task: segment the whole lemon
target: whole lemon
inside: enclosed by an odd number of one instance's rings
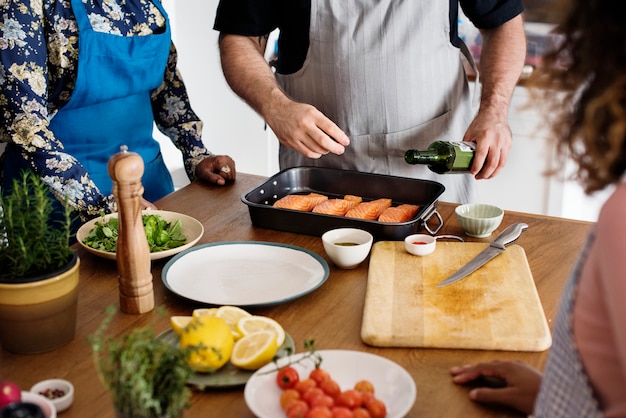
[[[187,361],[196,371],[203,372],[214,372],[220,368],[229,361],[234,345],[234,339],[229,325],[223,319],[213,316],[200,316],[192,319],[182,332],[180,336],[180,348],[193,348]]]

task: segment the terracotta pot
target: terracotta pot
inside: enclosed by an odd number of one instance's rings
[[[22,283],[0,283],[0,344],[4,349],[19,354],[33,354],[51,351],[68,343],[74,338],[76,325],[79,270],[80,260],[75,253],[73,258],[67,267],[36,280],[32,280]]]

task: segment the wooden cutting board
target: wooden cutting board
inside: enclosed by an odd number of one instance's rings
[[[405,252],[403,242],[381,241],[374,244],[370,257],[369,271],[361,335],[362,339],[366,344],[383,347],[427,347],[527,351],[543,351],[551,346],[551,337],[549,329],[524,250],[518,245],[511,245],[501,254],[467,277],[453,284],[439,288],[435,286],[457,270],[486,247],[487,243],[438,242],[435,252],[423,257],[415,256]]]

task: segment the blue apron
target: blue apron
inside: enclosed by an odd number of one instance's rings
[[[154,119],[151,104],[151,92],[162,84],[171,44],[171,34],[167,15],[159,1],[154,3],[166,20],[166,29],[161,33],[144,36],[120,36],[96,31],[92,28],[84,5],[81,0],[71,0],[73,10],[79,29],[79,47],[77,79],[71,98],[50,120],[50,129],[63,144],[66,152],[76,157],[86,170],[103,195],[110,195],[112,191],[112,181],[109,176],[107,164],[110,157],[119,151],[121,145],[127,145],[130,151],[141,154],[146,168],[142,179],[145,199],[155,201],[174,190],[172,180],[161,155],[159,144],[152,136]],[[17,166],[24,166],[25,161],[12,161]],[[13,152],[11,158],[21,158],[18,152]],[[15,174],[5,172],[5,178]]]

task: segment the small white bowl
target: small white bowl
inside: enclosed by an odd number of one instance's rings
[[[352,228],[340,228],[327,231],[322,236],[323,245],[327,254],[336,266],[345,269],[352,269],[357,267],[360,263],[366,259],[371,249],[373,241],[373,236],[368,232],[360,229]]]
[[[24,391],[22,391],[22,402],[27,402],[37,404],[42,410],[45,418],[57,418],[57,412],[55,407],[50,400],[36,393]]]
[[[504,211],[500,208],[492,205],[484,204],[466,204],[458,206],[455,210],[457,220],[468,236],[479,238],[484,238],[490,236],[495,229],[500,225],[504,215]]]
[[[30,390],[30,392],[41,396],[50,401],[55,408],[57,412],[62,412],[69,408],[73,402],[74,396],[74,387],[69,381],[61,379],[49,379],[36,383]],[[64,395],[52,398],[46,395],[47,391],[53,392],[54,390],[62,391]]]
[[[415,234],[405,237],[405,248],[408,253],[419,256],[424,256],[430,254],[435,251],[436,245],[436,238],[430,235],[424,234]]]

